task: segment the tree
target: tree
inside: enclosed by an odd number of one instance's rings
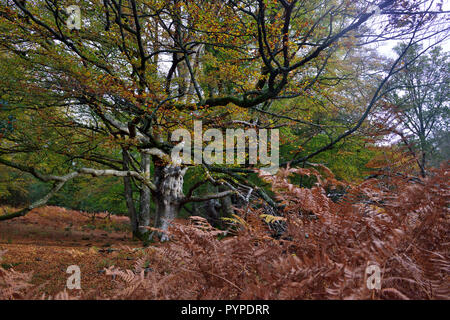
[[[191,202],[201,202],[237,194],[247,202],[253,193],[261,198],[276,210],[277,205],[262,188],[247,178],[254,170],[245,166],[189,165],[171,162],[170,155],[176,143],[170,140],[170,131],[179,128],[193,128],[193,121],[202,118],[205,128],[223,128],[225,124],[253,126],[258,129],[270,127],[273,122],[282,119],[316,128],[316,123],[277,114],[274,101],[285,101],[307,95],[310,90],[324,91],[334,81],[353,81],[338,73],[330,78],[329,62],[339,57],[344,58],[352,49],[391,39],[409,38],[409,45],[449,30],[441,27],[435,30],[441,12],[427,2],[384,0],[374,5],[373,1],[303,1],[267,0],[235,1],[131,0],[79,1],[82,15],[81,30],[65,27],[69,17],[63,1],[1,1],[0,9],[2,64],[8,66],[2,93],[18,117],[17,130],[5,136],[1,142],[0,163],[32,174],[36,179],[55,183],[49,194],[24,210],[0,218],[4,220],[25,214],[34,207],[45,204],[67,181],[81,175],[122,177],[124,181],[124,192],[135,235],[147,239],[151,197],[156,206],[155,219],[159,228],[165,230],[184,205]],[[379,99],[384,85],[392,75],[400,69],[398,58],[384,76],[376,78],[378,84],[360,107],[361,113],[348,124],[346,130],[335,131],[326,145],[299,159],[284,159],[283,165],[297,165],[333,147],[359,129]],[[185,172],[193,166],[202,171],[199,180],[185,193],[183,189]],[[195,196],[195,190],[206,183],[219,187],[219,192]],[[376,33],[367,26],[379,11],[382,28]],[[139,206],[133,200],[133,185],[139,190]]]
[[[434,158],[448,160],[445,156],[445,144],[448,144],[448,138],[450,114],[449,108],[450,96],[450,54],[437,46],[425,54],[418,56],[424,48],[418,44],[410,47],[402,60],[405,68],[391,79],[388,87],[390,92],[387,96],[388,115],[390,119],[388,131],[397,135],[408,148],[415,157],[422,176],[426,176],[426,170]],[[397,53],[403,52],[405,45],[403,44],[396,48]]]

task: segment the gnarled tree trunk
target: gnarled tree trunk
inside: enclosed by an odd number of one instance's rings
[[[174,218],[176,218],[181,208],[181,202],[184,197],[183,190],[184,176],[186,172],[187,168],[183,168],[175,165],[165,165],[155,161],[155,183],[157,190],[154,194],[154,199],[156,206],[156,212],[155,216],[156,222],[156,226],[163,231],[160,236],[162,241],[168,240],[168,236],[165,232]]]

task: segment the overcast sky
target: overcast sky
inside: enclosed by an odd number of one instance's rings
[[[377,49],[378,48],[379,53],[390,58],[393,58],[397,56],[394,51],[393,49],[397,44],[400,41],[385,41],[385,42],[378,44]],[[446,51],[450,51],[450,39],[446,40],[439,45]],[[444,10],[442,11],[450,11],[450,0],[444,0],[442,9]],[[429,39],[431,40],[425,42],[425,45],[430,45],[437,40],[435,39]],[[450,24],[450,17],[448,20],[449,26]],[[449,16],[448,12],[446,15]]]

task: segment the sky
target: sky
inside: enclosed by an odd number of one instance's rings
[[[398,41],[394,41],[390,40],[385,42],[377,44],[377,50],[380,54],[389,58],[394,58],[397,56],[393,49],[400,42]],[[446,40],[439,45],[443,48],[444,51],[449,52],[450,50],[450,39]],[[444,0],[443,2],[443,6],[442,8],[444,12],[446,11],[450,11],[450,0]],[[430,45],[437,40],[435,39],[437,38],[433,38],[425,42],[425,45]],[[450,14],[448,13],[444,13],[447,15],[448,24],[450,27]],[[434,0],[434,4],[438,1]],[[374,22],[378,18],[374,18]],[[429,3],[431,3],[431,0],[430,1]]]

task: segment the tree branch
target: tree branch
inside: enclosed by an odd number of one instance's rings
[[[230,190],[226,190],[228,191],[225,191],[213,194],[210,194],[202,196],[195,196],[187,197],[181,200],[181,204],[184,204],[190,202],[201,202],[210,200],[215,199],[219,199],[225,197],[234,193],[234,191]]]

